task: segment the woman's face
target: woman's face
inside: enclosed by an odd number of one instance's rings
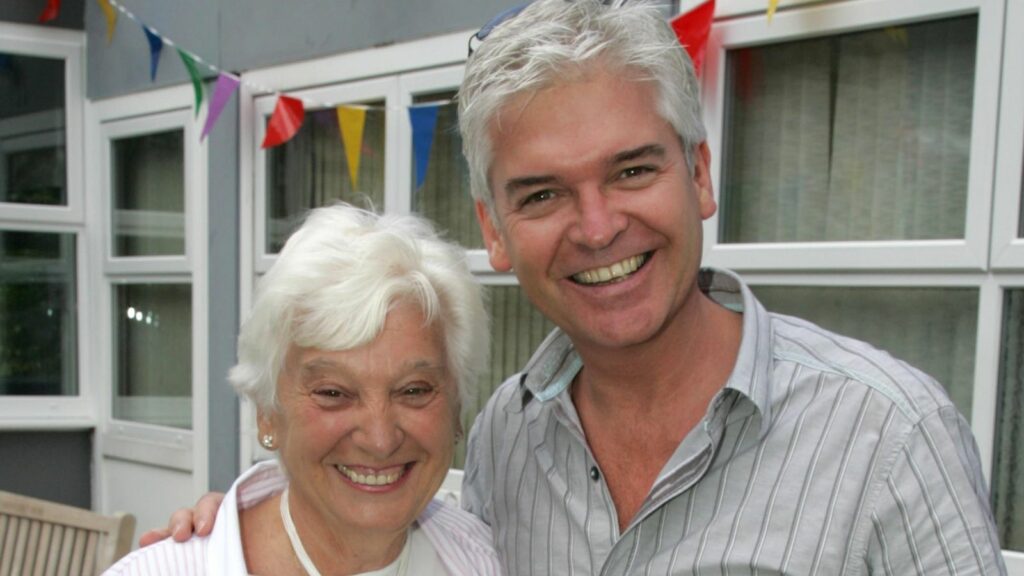
[[[452,461],[458,417],[458,397],[456,383],[448,363],[441,328],[424,325],[424,316],[416,305],[400,304],[389,313],[383,331],[371,344],[343,352],[293,346],[288,352],[276,387],[281,410],[260,415],[260,432],[273,434],[290,481],[292,513],[298,526],[336,531],[349,530],[395,532],[406,529],[430,501],[441,484]]]

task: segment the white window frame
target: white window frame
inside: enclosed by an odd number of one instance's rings
[[[100,423],[97,429],[97,456],[154,465],[192,473],[195,491],[204,492],[208,483],[208,301],[207,259],[208,249],[207,212],[208,161],[206,144],[199,139],[203,116],[193,112],[194,94],[191,84],[97,101],[87,108],[89,149],[89,165],[97,168],[89,174],[91,195],[88,214],[92,253],[98,272],[92,280],[97,330],[93,335],[98,358],[93,377],[101,386],[96,400]],[[187,283],[191,285],[192,367],[192,429],[188,430],[115,419],[112,414],[114,387],[113,299],[115,286],[127,283]],[[112,247],[111,147],[114,139],[144,135],[174,129],[183,130],[185,191],[184,205],[185,251],[183,255],[114,257]]]
[[[30,223],[79,224],[83,221],[84,169],[83,134],[84,78],[83,57],[85,41],[85,33],[0,22],[0,52],[25,56],[50,58],[64,60],[64,118],[54,118],[49,114],[36,114],[0,121],[0,165],[7,149],[17,150],[48,143],[47,138],[58,139],[57,129],[64,128],[67,205],[55,206],[0,202],[0,211],[3,222],[16,221]]]
[[[1024,53],[1024,36],[1020,32],[1024,27],[1024,6],[1021,2],[1012,0],[1008,3],[1005,18],[1005,45],[1003,53],[1002,95],[1000,101],[999,136],[994,203],[991,264],[994,269],[1024,269],[1024,237],[1020,235],[1022,200],[1024,185],[1022,181],[1022,166],[1024,162],[1024,70],[1018,56]]]
[[[76,314],[75,352],[76,356],[75,378],[78,394],[63,396],[0,396],[0,430],[66,430],[91,428],[97,420],[94,403],[95,388],[89,374],[92,361],[89,344],[91,326],[94,318],[88,305],[88,243],[83,213],[83,155],[84,57],[85,33],[0,22],[0,53],[59,59],[64,61],[64,113],[62,117],[41,113],[0,121],[0,165],[6,150],[20,150],[48,143],[59,137],[52,131],[64,127],[67,206],[50,206],[0,202],[0,227],[3,231],[72,234],[75,238],[75,290],[73,295]]]
[[[805,8],[777,13],[769,25],[763,13],[717,23],[712,30],[707,49],[703,85],[708,142],[712,152],[711,170],[716,183],[722,183],[721,158],[724,153],[725,73],[726,50],[830,35],[972,14],[978,14],[978,28],[968,183],[967,188],[965,238],[957,240],[776,243],[719,243],[719,215],[710,218],[704,223],[705,264],[745,271],[772,270],[931,270],[954,271],[983,270],[988,266],[989,226],[993,180],[991,159],[995,153],[999,75],[1003,6],[1003,0],[849,0],[811,5]]]

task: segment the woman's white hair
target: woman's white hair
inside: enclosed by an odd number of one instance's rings
[[[499,24],[479,45],[467,62],[465,76],[458,96],[460,129],[463,140],[463,151],[469,165],[471,191],[475,199],[483,201],[494,217],[493,194],[488,183],[488,174],[493,157],[490,129],[496,115],[516,96],[544,89],[558,82],[579,80],[595,65],[607,70],[620,70],[634,80],[652,82],[656,88],[658,113],[678,132],[692,172],[695,146],[707,138],[702,121],[698,85],[691,62],[658,6],[641,0],[604,2],[600,0],[536,0],[518,14]]]
[[[457,382],[462,407],[474,406],[475,380],[486,361],[489,350],[489,331],[480,286],[466,267],[464,249],[441,240],[428,221],[415,216],[378,215],[343,203],[311,210],[301,227],[289,238],[271,268],[258,282],[253,308],[241,328],[238,343],[238,363],[229,372],[229,380],[238,393],[252,400],[259,409],[272,410],[276,405],[276,381],[290,345],[331,350],[352,349],[372,342],[382,330],[389,311],[398,303],[416,303],[422,310],[428,323],[440,322],[450,369]]]

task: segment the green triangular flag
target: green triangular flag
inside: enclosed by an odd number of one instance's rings
[[[179,48],[177,51],[183,62],[189,74],[194,88],[195,96],[195,114],[198,115],[203,99],[203,81],[193,57]]]

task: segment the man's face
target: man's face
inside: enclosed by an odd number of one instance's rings
[[[495,221],[480,202],[476,206],[492,266],[499,271],[514,270],[528,298],[551,320],[567,332],[577,346],[594,350],[625,347],[649,341],[670,323],[694,294],[701,253],[701,221],[715,212],[706,145],[700,145],[694,177],[690,175],[677,133],[656,111],[654,86],[627,79],[622,75],[597,71],[578,81],[565,83],[514,99],[498,115],[490,130],[495,152],[488,177],[495,197]]]

